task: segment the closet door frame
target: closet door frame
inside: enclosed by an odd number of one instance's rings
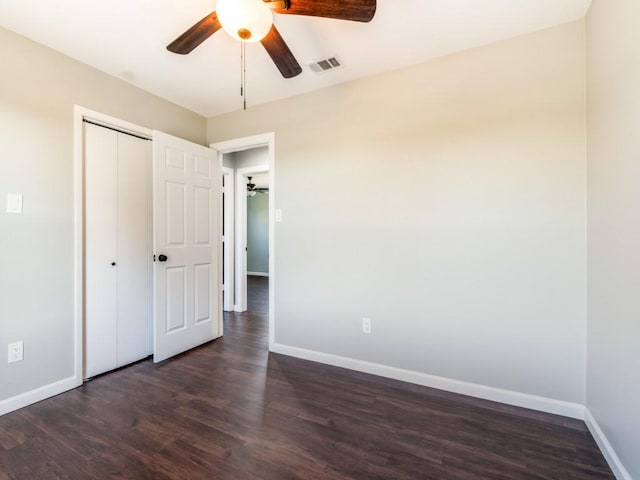
[[[99,125],[150,140],[152,139],[152,130],[83,107],[78,105],[74,105],[74,362],[73,385],[68,386],[72,388],[82,385],[84,378],[84,320],[85,316],[84,303],[84,227],[84,197],[85,193],[84,182],[83,123],[86,120]]]

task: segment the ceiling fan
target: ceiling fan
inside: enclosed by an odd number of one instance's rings
[[[198,22],[167,46],[168,51],[179,54],[188,54],[210,36],[222,28],[234,38],[248,42],[260,41],[284,78],[291,78],[300,74],[303,70],[273,23],[273,12],[280,14],[301,15],[364,22],[371,22],[376,10],[376,0],[218,0],[216,10]]]
[[[269,192],[269,188],[267,187],[257,187],[257,185],[252,182],[252,176],[248,176],[247,179],[248,179],[247,188],[247,195],[252,197],[256,195],[258,193],[264,194],[268,194]]]

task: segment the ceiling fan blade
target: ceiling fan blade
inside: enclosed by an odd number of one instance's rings
[[[214,11],[195,24],[166,47],[168,50],[174,53],[181,54],[187,54],[189,53],[222,27],[215,11]]]
[[[285,0],[284,3],[288,3],[288,8],[281,8],[280,5],[274,5],[274,11],[281,14],[286,14],[303,15],[346,20],[352,21],[367,22],[371,21],[375,14],[376,10],[376,0]],[[270,0],[265,0],[268,4]]]
[[[269,33],[260,41],[284,78],[291,78],[299,75],[302,71],[302,69],[284,40],[274,25],[273,25]]]

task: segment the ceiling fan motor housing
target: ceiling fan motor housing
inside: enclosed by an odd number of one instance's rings
[[[303,15],[352,21],[365,22],[371,21],[375,15],[377,0],[217,0],[217,11],[212,12],[194,25],[168,45],[167,49],[171,52],[184,55],[189,53],[208,38],[222,28],[232,37],[242,41],[253,42],[260,41],[284,78],[291,78],[301,74],[302,68],[273,23],[273,13],[293,15]]]

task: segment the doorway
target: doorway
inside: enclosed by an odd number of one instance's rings
[[[269,197],[266,192],[256,193],[257,185],[254,181],[258,178],[262,178],[261,188],[269,188],[269,179],[268,165],[236,168],[236,190],[235,245],[235,311],[240,312],[248,311],[248,276],[256,276],[256,272],[268,277],[269,267],[269,242],[268,201],[267,205],[267,231],[264,240],[267,244],[264,253],[267,258],[260,261],[255,257],[261,256],[255,252],[258,248],[256,238],[250,238],[248,234],[251,222],[256,219],[249,218],[250,207],[255,203],[256,196],[260,195],[259,200]],[[266,271],[258,272],[249,268],[249,260],[254,260],[254,263],[266,264]],[[249,183],[256,186],[250,191]],[[247,152],[254,152],[257,150],[247,150]],[[251,268],[258,268],[254,264]],[[249,252],[249,247],[253,248]]]
[[[274,247],[276,210],[274,155],[274,133],[251,136],[210,144],[212,148],[218,151],[218,156],[221,167],[233,168],[235,179],[234,187],[235,193],[233,231],[234,241],[232,262],[228,253],[229,244],[225,243],[224,267],[226,284],[230,283],[229,276],[232,270],[234,274],[233,287],[233,305],[228,304],[225,311],[246,312],[249,305],[247,298],[247,215],[247,191],[248,175],[253,177],[259,174],[265,174],[268,181],[268,252],[268,272],[268,277],[251,277],[260,279],[268,287],[268,294],[263,290],[263,294],[268,296],[269,345],[274,344],[274,307],[275,275],[275,245]],[[228,161],[225,165],[225,156],[236,155],[240,152],[247,152],[252,151],[262,150],[264,154],[261,161],[251,164],[245,159],[235,163],[232,167]],[[229,206],[225,203],[225,224],[228,220]],[[232,296],[225,287],[225,297]],[[227,233],[224,240],[228,240]],[[224,181],[226,190],[226,177]]]
[[[224,154],[222,171],[223,197],[223,273],[224,311],[244,312],[251,309],[250,294],[253,286],[261,285],[260,291],[268,291],[269,260],[269,177],[266,146],[257,148]],[[237,167],[250,163],[257,163],[250,167]]]

